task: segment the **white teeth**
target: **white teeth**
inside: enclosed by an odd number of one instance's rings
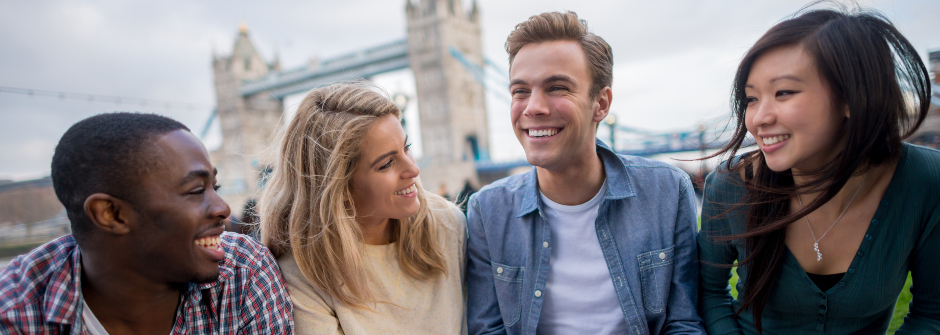
[[[402,195],[409,194],[416,191],[417,190],[416,185],[412,184],[410,187],[400,191],[395,192],[394,194],[398,195]]]
[[[763,137],[762,140],[764,145],[772,145],[790,138],[790,135],[777,135],[779,136]]]
[[[206,237],[194,241],[194,244],[205,247],[215,246],[216,248],[217,249],[221,250],[221,238],[219,237]]]
[[[529,136],[532,137],[545,137],[552,136],[558,133],[558,129],[550,129],[538,130],[530,129],[529,132]]]

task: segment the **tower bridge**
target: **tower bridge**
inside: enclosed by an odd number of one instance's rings
[[[421,180],[427,189],[459,190],[467,182],[479,187],[475,160],[488,160],[489,149],[484,88],[465,67],[466,61],[482,68],[483,64],[479,11],[475,0],[466,9],[460,0],[406,0],[405,7],[407,26],[406,38],[308,64],[294,69],[282,70],[277,60],[267,64],[260,56],[248,36],[247,28],[241,27],[230,56],[213,57],[217,107],[213,116],[218,117],[222,132],[222,145],[212,156],[221,172],[219,183],[225,186],[222,197],[237,210],[249,199],[257,197],[274,160],[264,153],[273,140],[272,136],[281,122],[284,109],[283,96],[305,92],[331,83],[359,78],[369,78],[382,73],[408,68],[414,72],[420,112],[419,116],[423,151]],[[464,59],[459,60],[452,56],[451,50],[458,50]]]

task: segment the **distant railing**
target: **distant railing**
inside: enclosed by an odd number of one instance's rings
[[[70,224],[68,218],[64,216],[60,216],[52,219],[38,222],[28,223],[19,223],[0,225],[0,248],[4,248],[21,245],[43,243],[64,235],[71,233]]]

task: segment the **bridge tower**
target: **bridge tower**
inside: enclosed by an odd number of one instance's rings
[[[270,138],[280,121],[284,108],[283,104],[265,92],[244,96],[240,93],[243,81],[261,78],[273,71],[279,71],[279,63],[276,59],[272,64],[265,63],[249,39],[247,26],[241,24],[230,57],[213,56],[213,65],[217,98],[217,114],[221,126],[223,142],[219,149],[212,153],[212,160],[219,170],[225,172],[219,174],[219,184],[226,186],[219,191],[224,200],[231,206],[233,213],[239,213],[247,200],[259,194],[261,177],[269,171],[270,162],[265,160],[263,152],[270,143]]]
[[[423,157],[420,163],[422,184],[428,191],[456,196],[467,181],[477,188],[481,187],[474,162],[489,159],[487,121],[484,97],[484,88],[452,53],[452,48],[462,53],[467,60],[482,67],[483,62],[481,32],[478,6],[474,0],[468,12],[459,0],[406,0],[407,25],[410,67],[414,72],[420,115]]]

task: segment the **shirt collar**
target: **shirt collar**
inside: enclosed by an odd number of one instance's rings
[[[81,285],[80,281],[81,277],[81,256],[79,248],[76,244],[71,253],[67,254],[68,260],[64,262],[53,262],[53,264],[63,264],[65,268],[60,271],[53,271],[53,275],[49,278],[44,297],[44,308],[47,312],[44,319],[46,323],[63,324],[71,324],[76,320],[78,308],[81,301]]]
[[[58,264],[64,264],[65,268],[60,271],[54,271],[53,276],[48,280],[49,285],[46,289],[44,297],[44,308],[47,312],[44,319],[46,323],[63,324],[82,324],[77,320],[80,316],[78,312],[81,301],[81,276],[81,255],[80,248],[76,245],[68,256],[69,260]],[[234,273],[233,265],[234,259],[234,252],[226,252],[226,258],[220,265],[220,274],[218,279],[212,282],[199,284],[189,284],[184,294],[193,304],[197,304],[202,298],[202,290],[210,289],[228,280]]]
[[[596,138],[596,148],[597,152],[601,158],[605,169],[606,177],[606,191],[604,195],[604,200],[614,200],[635,197],[636,193],[630,175],[628,174],[626,166],[619,156],[614,152],[600,140]],[[520,204],[519,212],[517,218],[524,216],[540,208],[541,202],[539,199],[537,183],[537,171],[535,166],[524,176],[522,188],[523,194],[523,198]]]

